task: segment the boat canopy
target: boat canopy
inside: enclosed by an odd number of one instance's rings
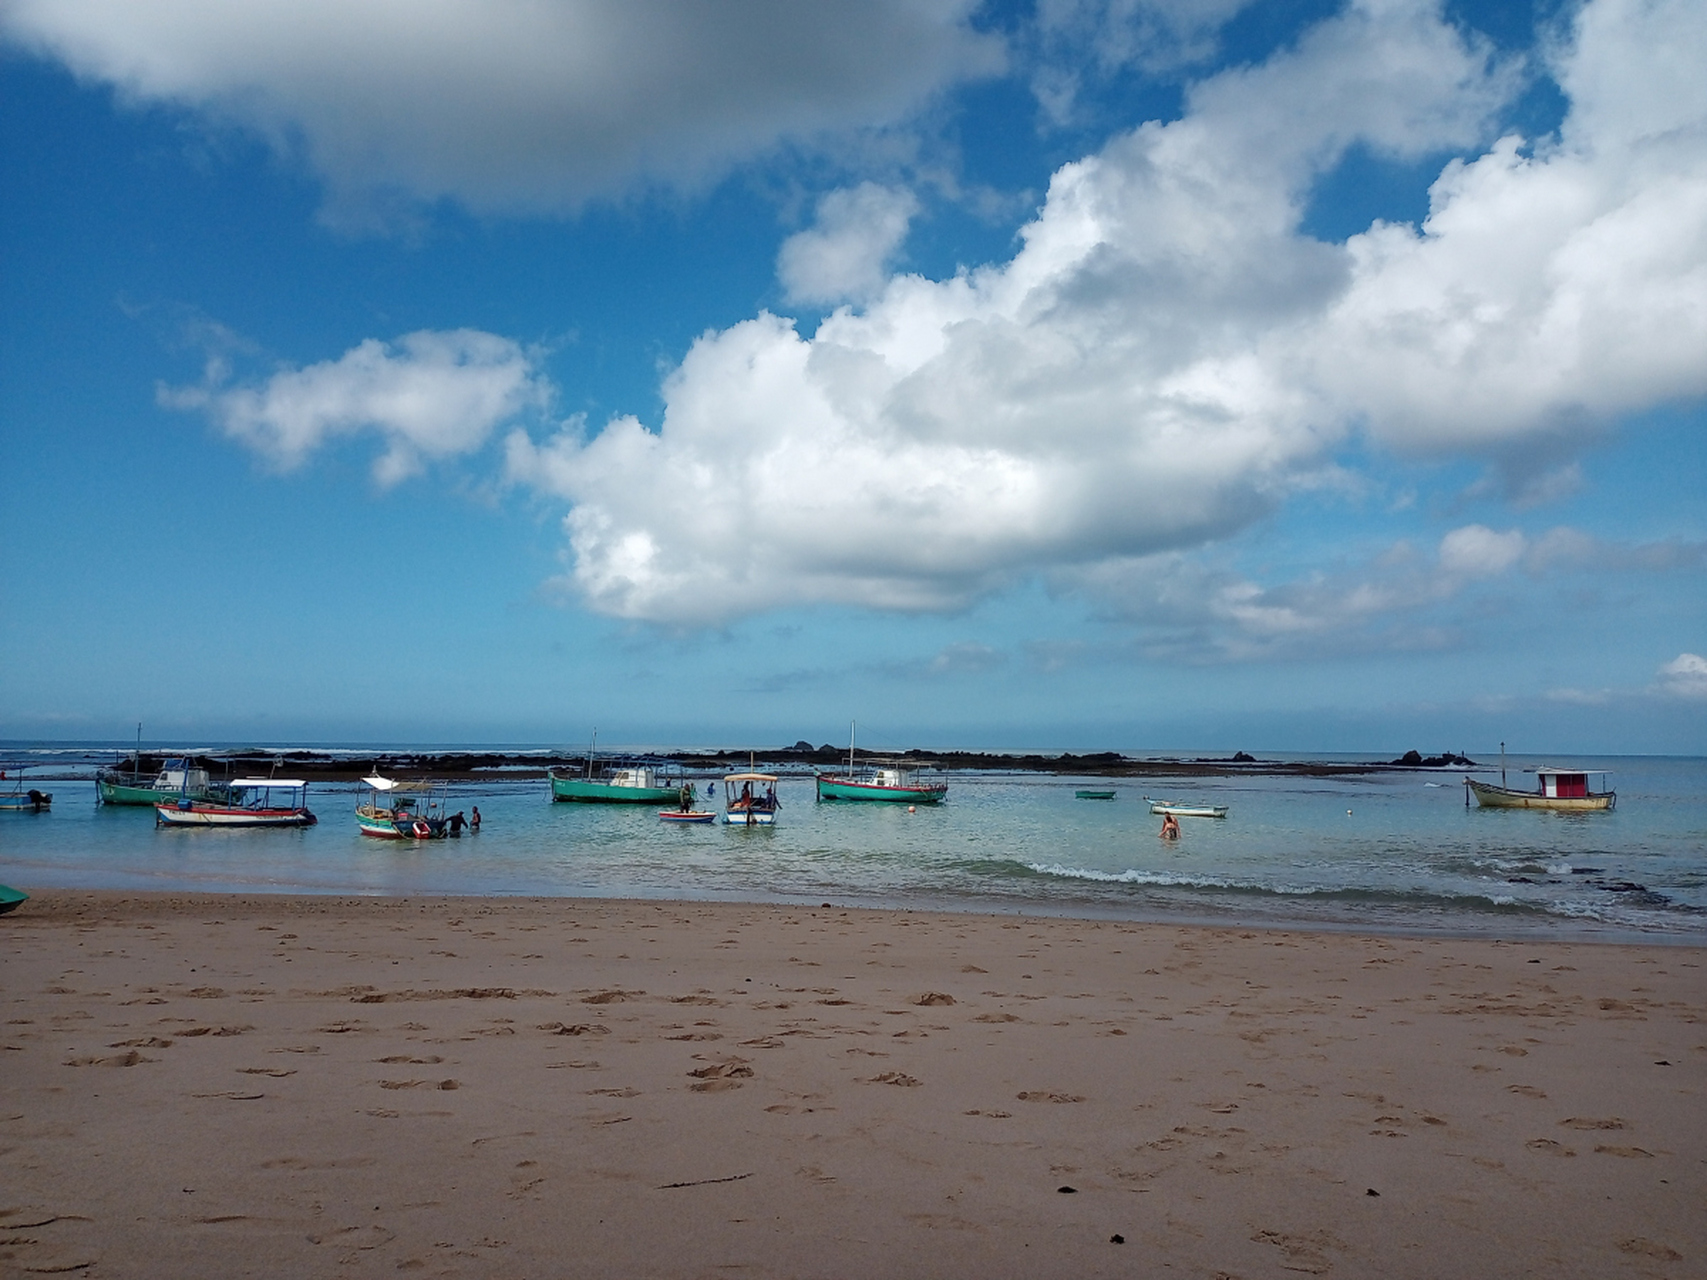
[[[1526,767],[1523,772],[1541,775],[1609,775],[1612,771],[1604,769],[1588,769],[1573,767],[1562,767],[1539,766],[1535,767]]]
[[[777,775],[770,775],[754,772],[746,772],[727,775],[723,778],[725,782],[738,782],[751,781],[773,783],[779,780]]]
[[[246,779],[237,779],[228,784],[234,789],[259,789],[263,788],[284,789],[303,789],[308,785],[305,781],[292,779],[260,778],[250,778]]]
[[[388,792],[400,786],[396,781],[377,776],[372,776],[363,779],[364,784],[377,791]]]

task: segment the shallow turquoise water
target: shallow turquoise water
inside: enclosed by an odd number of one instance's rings
[[[1459,932],[1491,936],[1562,934],[1707,940],[1707,760],[1642,757],[1548,762],[1612,770],[1620,801],[1614,812],[1582,815],[1466,808],[1459,775],[1420,770],[1331,779],[1247,777],[1115,784],[1114,802],[1076,800],[1077,786],[1109,787],[1108,780],[990,773],[951,774],[948,801],[938,807],[814,802],[810,776],[784,777],[780,820],[774,830],[667,826],[652,808],[552,804],[544,782],[485,782],[452,787],[452,808],[480,807],[486,822],[480,835],[418,845],[359,837],[352,811],[365,792],[358,786],[316,786],[309,797],[321,823],[305,830],[217,831],[155,829],[152,810],[98,806],[89,781],[54,781],[51,813],[0,815],[0,881],[28,890],[49,887],[380,894],[518,894],[802,901],[1277,925]],[[1227,820],[1185,819],[1181,841],[1162,842],[1144,795],[1231,806]]]

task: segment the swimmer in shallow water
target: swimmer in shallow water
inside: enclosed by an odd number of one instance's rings
[[[1175,814],[1164,814],[1164,819],[1160,833],[1160,839],[1173,840],[1180,838],[1180,828]]]

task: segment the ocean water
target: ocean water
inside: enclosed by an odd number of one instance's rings
[[[1619,805],[1610,813],[1573,814],[1466,807],[1460,773],[1422,770],[1327,778],[1271,777],[1117,780],[990,772],[950,773],[948,799],[940,806],[816,803],[810,775],[783,776],[778,826],[768,829],[665,825],[652,807],[553,804],[543,780],[504,780],[452,785],[451,809],[482,809],[481,833],[427,843],[377,841],[359,836],[352,812],[366,794],[359,785],[316,784],[308,800],[321,822],[308,829],[232,831],[157,829],[151,809],[97,805],[90,775],[97,752],[12,748],[55,799],[49,814],[0,814],[0,881],[17,887],[308,893],[605,896],[798,902],[1511,937],[1558,936],[1707,942],[1707,760],[1696,758],[1549,758],[1545,763],[1611,771]],[[1226,820],[1184,819],[1180,841],[1162,842],[1144,796],[1230,806]],[[1115,801],[1077,800],[1075,788],[1113,786]],[[1523,760],[1512,757],[1512,785],[1528,785]]]

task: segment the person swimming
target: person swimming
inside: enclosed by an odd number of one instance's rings
[[[1180,827],[1176,816],[1172,813],[1164,814],[1164,820],[1159,834],[1161,839],[1174,840],[1180,837]]]

